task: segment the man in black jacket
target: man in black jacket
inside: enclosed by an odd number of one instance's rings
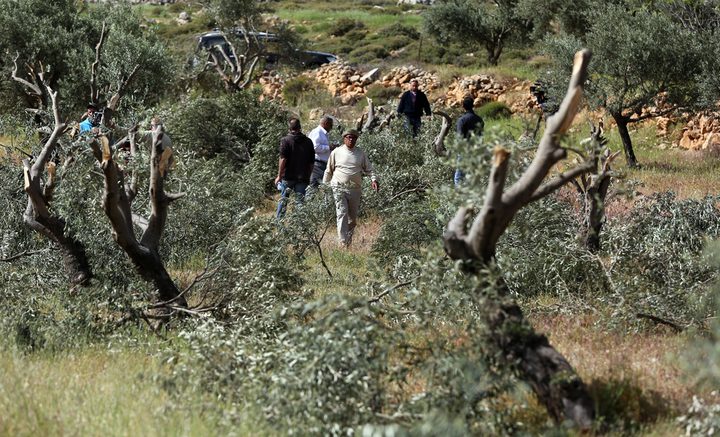
[[[466,96],[463,100],[462,105],[465,112],[458,120],[456,126],[456,131],[458,136],[466,139],[470,138],[472,134],[482,135],[484,127],[484,120],[473,111],[474,101],[471,96]],[[457,168],[454,175],[454,182],[457,187],[460,184],[464,178],[463,172],[458,168]],[[458,162],[460,158],[458,155]]]
[[[421,117],[424,111],[427,116],[431,115],[430,105],[426,95],[419,89],[419,84],[417,79],[410,80],[410,90],[406,91],[401,97],[397,110],[400,115],[404,114],[406,118],[406,126],[412,127],[412,134],[414,138],[417,134],[421,125]]]
[[[292,117],[288,122],[289,134],[280,140],[280,156],[277,176],[274,183],[281,192],[281,196],[276,213],[276,218],[280,218],[284,215],[288,197],[291,192],[296,192],[300,201],[305,194],[313,170],[315,154],[312,141],[302,133],[300,120]]]

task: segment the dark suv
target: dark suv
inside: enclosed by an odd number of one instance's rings
[[[219,30],[214,30],[198,36],[198,50],[202,49],[206,51],[216,50],[220,50],[232,61],[234,61],[232,52],[223,32]],[[336,61],[338,57],[330,53],[308,50],[298,50],[298,61],[305,67],[310,68],[314,68],[324,64]],[[279,41],[277,35],[265,32],[250,32],[249,36],[260,43],[270,43]],[[269,49],[265,54],[265,60],[269,63],[276,63],[281,61],[281,55]],[[243,37],[243,30],[236,29],[232,31],[239,37]]]

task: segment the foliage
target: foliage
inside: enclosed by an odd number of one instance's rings
[[[367,44],[352,50],[348,55],[352,57],[358,62],[369,62],[376,59],[383,59],[389,56],[389,52],[387,48],[383,45],[379,44]]]
[[[116,91],[118,84],[127,79],[136,65],[140,64],[138,71],[125,91],[133,97],[125,100],[129,103],[139,104],[158,99],[173,81],[173,66],[163,46],[151,31],[143,29],[141,17],[126,4],[108,4],[93,9],[87,14],[81,14],[75,1],[65,0],[49,3],[42,1],[30,0],[21,2],[4,0],[0,4],[0,22],[5,30],[0,38],[0,49],[12,55],[4,57],[1,66],[3,71],[9,71],[15,54],[19,54],[18,75],[26,78],[24,65],[33,66],[37,72],[41,63],[48,72],[46,79],[53,89],[60,92],[62,106],[78,112],[89,100],[89,83],[90,67],[95,57],[95,46],[100,38],[100,31],[103,22],[107,23],[108,33],[98,74],[98,87],[107,94]],[[23,98],[18,85],[2,86],[4,90],[14,90],[8,101],[16,103]],[[0,82],[12,81],[9,75],[3,73]],[[38,107],[26,100],[24,104]]]
[[[506,0],[491,2],[472,0],[447,0],[436,4],[426,11],[424,24],[426,32],[432,35],[441,43],[456,41],[470,47],[474,44],[481,44],[486,49],[488,62],[492,65],[497,65],[505,45],[511,39],[523,39],[526,32],[526,23],[518,19],[514,11],[517,5],[517,0]]]
[[[580,244],[576,237],[580,225],[577,217],[573,215],[571,205],[554,197],[547,197],[522,209],[516,216],[512,224],[499,243],[498,252],[498,264],[503,269],[504,275],[510,289],[515,295],[525,299],[534,296],[547,294],[559,297],[565,301],[576,300],[586,300],[590,297],[607,293],[608,284],[600,262]],[[577,298],[584,295],[584,299]]]
[[[603,108],[614,118],[620,131],[629,166],[636,166],[630,135],[626,124],[661,115],[678,108],[696,108],[701,105],[717,101],[720,89],[712,85],[712,80],[706,80],[717,73],[704,70],[715,67],[715,61],[711,60],[715,38],[698,38],[698,33],[674,21],[672,17],[648,6],[629,8],[625,5],[601,3],[589,10],[587,15],[590,26],[585,34],[578,36],[567,35],[551,36],[546,43],[546,50],[553,62],[546,79],[550,87],[550,98],[555,100],[564,93],[569,64],[562,61],[570,58],[575,51],[581,48],[589,48],[594,56],[589,66],[589,81],[586,91],[589,104],[594,108]]]
[[[712,301],[708,299],[708,283],[715,280],[717,276],[714,269],[700,257],[707,239],[717,239],[720,235],[720,212],[717,208],[717,198],[711,196],[698,200],[676,200],[673,193],[659,193],[643,200],[636,207],[631,217],[612,220],[608,223],[606,235],[607,254],[610,258],[607,269],[612,279],[611,293],[604,299],[610,308],[615,308],[614,319],[632,321],[636,312],[651,314],[684,325],[693,324],[700,325],[713,313]]]
[[[411,275],[409,288],[370,283],[368,292],[377,293],[383,290],[390,292],[384,304],[369,304],[365,297],[329,297],[288,306],[268,307],[275,315],[276,325],[286,327],[274,333],[246,335],[248,327],[218,324],[209,320],[183,333],[188,348],[169,350],[172,371],[168,385],[181,394],[186,387],[195,387],[240,410],[262,409],[270,423],[280,432],[306,432],[333,434],[347,434],[359,429],[436,430],[444,429],[449,421],[464,432],[502,434],[520,430],[524,426],[511,419],[519,411],[502,400],[516,391],[514,380],[493,367],[484,351],[483,328],[476,314],[482,303],[470,290],[476,285],[436,253],[425,259],[407,263],[400,269]],[[413,317],[402,316],[409,311]]]
[[[283,87],[282,93],[285,101],[290,105],[296,106],[305,96],[307,94],[319,88],[320,84],[316,81],[308,76],[300,75],[287,81]]]
[[[492,119],[509,118],[512,114],[511,109],[505,104],[501,102],[496,101],[492,101],[485,104],[478,108],[476,112],[478,115],[484,119]]]
[[[257,102],[258,95],[252,92],[239,92],[217,98],[191,97],[168,108],[165,118],[175,144],[180,149],[204,158],[221,157],[240,166],[252,161],[252,166],[266,176],[276,164],[276,153],[280,138],[285,131],[285,114],[271,102]]]
[[[22,98],[21,90],[12,80],[8,74],[12,67],[12,61],[16,54],[20,55],[18,75],[24,75],[24,64],[37,66],[40,61],[49,71],[47,79],[54,89],[62,88],[70,106],[77,105],[84,100],[79,96],[86,96],[85,87],[87,76],[86,72],[92,55],[91,46],[98,41],[90,41],[83,29],[74,0],[61,0],[49,3],[42,0],[29,0],[25,1],[4,0],[0,1],[0,24],[4,30],[0,36],[0,48],[3,54],[0,66],[3,73],[0,77],[3,91],[7,93],[2,100],[8,105]],[[25,106],[31,102],[22,102]]]
[[[350,18],[341,18],[333,23],[331,27],[328,31],[328,34],[332,36],[339,37],[346,35],[350,31],[359,29],[363,29],[366,27],[362,21],[357,21]]]
[[[95,45],[99,40],[102,23],[107,23],[107,39],[103,46],[98,74],[98,88],[109,94],[116,92],[119,83],[127,79],[135,67],[140,66],[124,91],[126,97],[121,102],[121,110],[144,108],[149,105],[158,103],[165,93],[174,83],[177,66],[156,34],[143,28],[141,15],[128,4],[118,3],[92,9],[86,19],[91,27],[89,44]],[[80,83],[87,84],[87,78]],[[89,70],[89,63],[84,66]],[[105,95],[106,100],[111,95]]]

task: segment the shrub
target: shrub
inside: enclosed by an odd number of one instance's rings
[[[378,32],[380,36],[387,37],[398,36],[402,36],[412,40],[418,40],[421,36],[420,32],[416,29],[412,27],[405,25],[401,23],[394,23],[390,25],[383,28]]]
[[[709,306],[707,284],[717,278],[717,272],[700,256],[707,240],[720,238],[720,211],[717,207],[718,197],[710,196],[703,199],[677,200],[672,192],[654,194],[641,200],[630,216],[608,221],[606,228],[604,250],[610,258],[608,270],[613,279],[614,286],[610,295],[603,298],[614,310],[616,319],[634,322],[636,312],[646,313],[672,321],[681,325],[702,323],[714,309]]]
[[[383,59],[389,56],[389,51],[383,46],[379,44],[370,44],[364,46],[358,47],[353,50],[349,53],[349,57],[350,57],[357,62],[363,63],[367,63],[379,59]]]
[[[501,102],[496,101],[492,101],[485,104],[478,108],[476,112],[480,116],[485,119],[492,119],[509,118],[512,114],[511,109],[505,104]]]
[[[321,84],[307,76],[302,75],[288,80],[283,87],[283,97],[286,102],[292,106],[299,104],[305,94],[321,88]]]
[[[334,23],[328,31],[329,35],[338,37],[346,35],[350,31],[358,29],[364,29],[365,27],[364,23],[348,18],[340,18]]]
[[[394,36],[388,37],[378,41],[385,47],[389,50],[397,50],[407,46],[413,42],[413,40],[405,36],[400,35],[398,36]]]
[[[234,163],[238,168],[248,163],[265,171],[278,163],[270,164],[266,159],[265,152],[270,149],[276,154],[278,141],[286,130],[287,115],[273,103],[265,101],[259,103],[257,94],[253,92],[238,92],[217,98],[192,97],[179,104],[163,109],[165,122],[177,150],[205,158],[212,158],[219,156]]]
[[[366,91],[366,96],[374,100],[375,105],[380,105],[385,104],[389,100],[397,99],[402,93],[402,89],[399,87],[386,87],[379,83],[374,83],[369,86]]]

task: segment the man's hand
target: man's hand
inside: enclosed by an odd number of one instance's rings
[[[276,187],[281,180],[281,177],[279,176],[277,176],[274,181],[274,184]]]
[[[378,181],[374,180],[371,182],[371,186],[374,191],[379,192],[379,185]]]

